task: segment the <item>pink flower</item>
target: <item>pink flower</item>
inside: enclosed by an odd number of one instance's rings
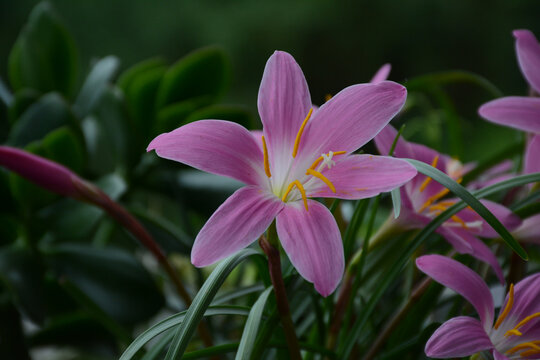
[[[428,341],[425,348],[427,356],[435,358],[455,358],[464,357],[482,351],[491,350],[495,360],[522,359],[540,359],[540,274],[534,274],[518,282],[515,287],[511,285],[506,299],[497,319],[494,324],[494,308],[492,296],[488,287],[480,276],[467,267],[456,261],[439,255],[428,255],[417,258],[416,263],[418,268],[436,281],[460,294],[473,305],[481,320],[465,316],[456,317],[447,321],[438,328]]]
[[[491,101],[483,105],[479,109],[479,114],[486,119],[495,123],[515,128],[524,131],[529,132],[531,135],[528,141],[524,162],[524,173],[529,173],[540,172],[540,161],[538,155],[540,152],[540,98],[536,97],[521,97],[513,96],[511,97],[505,97]],[[522,73],[529,84],[536,93],[540,95],[540,45],[533,34],[527,30],[516,30],[512,33],[516,39],[516,51],[518,60]]]
[[[419,174],[401,189],[402,209],[400,216],[397,220],[405,229],[422,228],[435,217],[459,200],[446,198],[449,190],[425,175]],[[494,229],[488,224],[476,212],[469,208],[465,208],[443,224],[437,230],[458,252],[469,254],[491,265],[502,283],[504,283],[504,277],[500,266],[495,256],[491,251],[477,236],[492,238],[499,237]],[[463,164],[457,160],[423,145],[405,141],[400,137],[395,148],[394,155],[399,158],[409,158],[418,160],[431,165],[459,182],[462,176],[472,168],[472,164]],[[504,206],[487,200],[480,200],[510,231],[516,228],[522,223],[520,219]],[[398,132],[389,124],[375,138],[376,145],[381,153],[387,154]]]
[[[314,284],[317,290],[325,297],[334,291],[341,279],[344,268],[344,257],[340,233],[335,220],[327,208],[309,197],[329,197],[351,199],[359,199],[373,196],[401,185],[417,174],[414,168],[402,160],[385,157],[351,154],[377,134],[403,106],[406,98],[406,89],[397,83],[385,81],[378,84],[363,84],[351,86],[341,91],[312,114],[312,103],[304,75],[292,56],[287,53],[277,51],[268,59],[259,91],[258,107],[263,126],[263,133],[260,144],[249,131],[235,123],[219,120],[203,120],[188,124],[154,139],[148,147],[148,151],[155,149],[159,156],[184,163],[204,171],[226,176],[242,181],[247,185],[238,190],[219,207],[196,237],[191,256],[192,264],[200,267],[212,264],[247,246],[258,238],[275,219],[279,238],[292,263],[303,277]]]

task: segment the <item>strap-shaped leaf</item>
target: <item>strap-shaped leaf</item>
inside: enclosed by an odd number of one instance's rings
[[[124,352],[120,358],[120,360],[127,360],[132,358],[145,344],[156,336],[182,323],[186,316],[187,310],[185,310],[161,321],[145,331],[132,342]],[[234,315],[247,316],[249,313],[249,309],[243,307],[233,306],[217,306],[206,309],[203,316],[226,315]]]
[[[407,159],[418,171],[443,185],[464,201],[492,226],[493,228],[501,237],[519,256],[525,260],[529,259],[526,252],[510,233],[490,211],[474,196],[462,186],[441,171],[427,164],[417,160]]]
[[[187,311],[183,322],[179,325],[170,347],[165,358],[167,360],[179,359],[183,354],[197,326],[215,295],[222,284],[233,269],[241,262],[249,256],[261,254],[252,249],[245,249],[221,261],[205,282],[195,297],[192,304]]]
[[[253,350],[259,327],[268,298],[273,288],[269,287],[262,293],[254,304],[250,312],[244,328],[236,356],[235,360],[251,359],[251,355]]]

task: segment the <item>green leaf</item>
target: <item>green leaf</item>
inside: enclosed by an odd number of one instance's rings
[[[64,126],[51,132],[42,140],[41,144],[45,150],[48,158],[65,166],[77,173],[80,173],[84,169],[85,157],[83,146],[79,140],[69,128]]]
[[[467,190],[448,176],[439,170],[423,162],[411,159],[405,159],[409,162],[420,172],[438,182],[447,188],[464,201],[493,227],[493,228],[512,249],[521,257],[525,260],[527,260],[527,255],[525,251],[517,241],[512,236],[509,232],[492,213]]]
[[[43,270],[41,267],[39,258],[29,250],[18,247],[8,247],[0,250],[0,279],[6,284],[16,303],[28,317],[39,324],[43,323],[45,311],[43,303]]]
[[[33,9],[27,22],[16,41],[9,56],[8,64],[9,78],[12,86],[15,91],[25,88],[31,88],[43,92],[57,91],[68,97],[72,94],[77,78],[77,51],[72,38],[54,13],[51,5],[47,2],[41,2]]]
[[[134,153],[128,151],[132,150],[132,141],[130,135],[130,128],[121,95],[118,89],[110,88],[103,92],[98,105],[93,114],[83,120],[82,125],[88,152],[88,169],[94,174],[100,176],[113,172],[117,170],[123,171],[130,165],[134,165],[140,155],[140,149]]]
[[[235,122],[243,126],[248,129],[252,129],[255,125],[255,121],[251,113],[245,108],[241,106],[229,105],[212,105],[193,112],[186,118],[185,123],[189,123],[194,121],[206,119],[214,119],[225,120]]]
[[[10,107],[14,99],[14,97],[2,79],[0,77],[0,99],[4,104],[6,107]]]
[[[210,102],[210,99],[207,95],[198,97],[168,105],[159,110],[156,116],[155,133],[165,132],[170,131],[186,123],[188,116],[199,108]]]
[[[159,58],[151,58],[138,63],[132,66],[123,72],[119,77],[117,83],[120,88],[125,92],[129,92],[129,89],[140,76],[153,70],[166,67],[166,63],[163,59]]]
[[[396,219],[399,217],[401,209],[401,201],[400,190],[401,189],[397,188],[391,191],[391,195],[394,212],[394,218]]]
[[[181,324],[184,320],[188,311],[186,310],[164,319],[146,330],[135,339],[128,347],[121,356],[119,360],[129,360],[149,341],[161,333]],[[208,308],[204,313],[204,316],[225,315],[231,315],[248,316],[249,312],[249,309],[243,307],[231,306],[216,306]]]
[[[104,311],[109,316],[124,324],[133,324],[147,319],[163,306],[164,300],[150,275],[132,255],[122,250],[111,248],[95,248],[87,245],[77,244],[66,244],[44,249],[46,259],[59,276],[62,276],[69,280]]]
[[[104,213],[101,209],[95,206],[72,199],[61,199],[61,200],[43,209],[38,213],[38,217],[45,225],[50,233],[54,235],[57,240],[67,240],[84,239],[88,237]],[[111,174],[98,180],[95,184],[101,189],[110,197],[115,201],[126,192],[127,186],[124,180],[119,176],[115,174]]]
[[[273,288],[269,287],[261,294],[251,309],[245,325],[235,359],[251,359],[252,353],[260,324],[262,320],[263,313],[269,296]]]
[[[119,60],[113,56],[107,56],[97,61],[88,75],[74,103],[74,112],[81,118],[83,118],[89,114],[97,103],[105,90],[118,70],[119,64]]]
[[[194,332],[204,313],[217,292],[219,288],[233,269],[246,258],[253,255],[261,255],[257,251],[250,249],[244,249],[220,262],[205,282],[193,300],[191,305],[186,313],[184,321],[179,325],[168,351],[165,359],[168,360],[178,359],[183,355]]]
[[[410,258],[423,242],[442,224],[467,205],[466,201],[460,201],[450,207],[435,218],[420,231],[401,253],[401,256],[393,263],[388,271],[377,281],[377,285],[368,302],[362,308],[362,312],[356,320],[345,339],[340,345],[338,350],[339,358],[347,358],[350,354],[359,337],[382,296],[395,279],[399,276],[403,268]],[[473,194],[479,198],[489,196],[498,192],[530,183],[540,181],[540,173],[518,176],[514,178],[491,185],[475,192]],[[436,174],[433,170],[431,173]]]
[[[39,100],[41,93],[33,89],[26,88],[22,89],[16,93],[9,109],[9,115],[10,123],[14,124],[30,106]]]
[[[164,76],[161,82],[156,100],[158,109],[160,109],[168,105],[194,98],[204,97],[208,99],[208,104],[217,100],[224,92],[229,78],[230,66],[226,55],[221,49],[214,47],[210,47],[195,51],[181,59],[170,68]]]
[[[18,147],[23,147],[34,141],[42,139],[50,132],[64,125],[72,126],[76,126],[76,120],[71,112],[68,104],[57,93],[52,93],[45,95],[27,109],[13,126],[8,139],[8,144]]]

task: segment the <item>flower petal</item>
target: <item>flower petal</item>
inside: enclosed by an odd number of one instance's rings
[[[540,272],[527,277],[516,284],[514,288],[514,303],[512,309],[508,314],[500,329],[509,327],[513,327],[527,316],[540,312]],[[540,327],[540,319],[537,318],[520,328],[520,331],[524,334],[519,340],[523,340],[531,334],[525,333],[531,330],[537,335],[539,335]],[[508,301],[508,295],[505,302]]]
[[[439,234],[453,246],[456,251],[462,254],[472,254],[473,252],[472,246],[464,239],[456,233],[453,229],[443,225],[438,227],[436,231]]]
[[[219,120],[201,120],[180,127],[171,132],[162,134],[157,137],[149,144],[147,151],[154,150],[161,157],[181,162],[204,171],[233,178],[250,185],[261,185],[265,179],[263,155],[252,134],[247,130],[236,123]]]
[[[387,63],[388,64],[385,64],[380,68],[379,69],[370,81],[370,83],[376,84],[381,82],[387,80],[391,70],[391,64]]]
[[[61,195],[74,197],[80,195],[75,183],[82,183],[83,181],[77,175],[67,168],[59,164],[39,156],[16,148],[5,146],[0,146],[0,165],[14,172],[40,186],[48,190]]]
[[[493,346],[488,336],[482,327],[481,323],[476,319],[464,316],[460,316],[451,319],[441,325],[435,332],[428,341],[425,348],[426,355],[433,358],[458,358],[467,356],[483,350],[491,349]]]
[[[390,155],[390,150],[396,137],[398,132],[392,125],[388,124],[375,136],[374,141],[377,148],[380,154],[384,156]],[[401,135],[398,140],[394,149],[393,156],[400,158],[413,158],[414,154],[409,143]]]
[[[191,254],[191,262],[198,267],[203,267],[214,263],[226,257],[247,246],[254,241],[264,232],[284,206],[280,199],[256,186],[247,186],[238,190],[223,203],[210,218],[196,237]]]
[[[498,124],[515,128],[524,131],[540,133],[540,98],[518,97],[505,97],[488,102],[479,108],[479,115],[490,121]]]
[[[495,255],[487,245],[482,241],[472,234],[466,230],[459,228],[452,229],[453,233],[461,238],[469,244],[471,248],[471,252],[469,254],[478,259],[488,264],[492,267],[502,285],[505,283],[504,275],[501,267]]]
[[[460,294],[474,306],[478,313],[481,321],[486,332],[490,329],[493,323],[494,313],[494,308],[492,296],[488,287],[481,277],[472,270],[464,265],[452,259],[438,255],[428,255],[417,258],[416,264],[419,269],[436,281]]]
[[[533,243],[540,244],[540,213],[535,215],[524,219],[520,227],[513,232],[512,234],[515,238],[521,242],[528,242]]]
[[[526,79],[536,92],[540,92],[540,45],[532,32],[528,30],[516,30],[512,32],[516,40],[516,51],[519,64],[523,74]]]
[[[320,107],[308,123],[303,134],[299,152],[318,155],[332,151],[343,151],[350,152],[355,151],[377,135],[400,110],[405,102],[407,93],[404,87],[396,83],[387,81],[376,84],[361,84],[348,87],[344,89]]]
[[[321,172],[335,187],[336,191],[335,193],[323,182],[317,178],[313,177],[305,186],[309,197],[334,197],[348,199],[359,199],[372,197],[382,192],[390,191],[404,184],[414,177],[417,173],[416,169],[406,161],[399,159],[384,156],[362,155],[351,155],[346,157],[342,160],[338,160],[334,166],[329,169],[322,169]]]
[[[471,208],[467,207],[456,214],[458,218],[462,219],[468,227],[467,230],[476,235],[488,238],[495,238],[500,236],[486,221]],[[488,200],[483,199],[479,201],[510,231],[514,230],[520,226],[523,221],[509,209],[502,205]],[[464,226],[461,224],[455,223],[456,226]]]
[[[529,139],[526,150],[525,154],[524,165],[524,173],[527,174],[531,173],[540,172],[540,134],[538,134]]]
[[[494,359],[495,360],[510,360],[509,358],[499,352],[495,349],[494,348],[492,352]]]
[[[340,232],[335,220],[329,210],[317,201],[308,200],[308,212],[300,201],[288,203],[277,217],[276,224],[279,237],[282,245],[292,263],[301,275],[307,280],[314,283],[315,288],[322,296],[327,296],[335,290],[342,278],[344,269],[344,255]]]
[[[291,157],[294,142],[302,123],[312,106],[309,90],[301,68],[290,54],[282,51],[276,51],[267,61],[260,87],[258,97],[258,108],[271,159],[275,162],[275,158],[281,158],[281,152],[286,153]]]

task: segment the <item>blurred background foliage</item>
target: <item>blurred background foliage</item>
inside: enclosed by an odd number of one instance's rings
[[[233,120],[251,129],[260,127],[256,109],[257,91],[266,60],[275,49],[290,51],[304,69],[315,104],[348,85],[368,81],[380,66],[389,61],[393,67],[390,78],[409,86],[409,100],[400,122],[407,118],[405,136],[468,161],[490,157],[495,151],[520,141],[518,133],[483,122],[475,113],[479,105],[495,96],[528,93],[515,58],[511,30],[525,27],[540,35],[539,1],[357,1],[235,1],[78,1],[58,0],[45,3],[25,0],[0,2],[0,143],[25,149],[61,163],[97,185],[139,218],[179,268],[191,294],[198,291],[205,274],[188,263],[192,241],[209,214],[240,184],[230,180],[212,177],[144,152],[151,138],[191,121],[207,118]],[[0,168],[0,352],[0,358],[27,359],[28,350],[53,345],[79,349],[65,358],[115,358],[133,339],[133,335],[160,316],[185,308],[154,260],[125,231],[95,207],[53,195]],[[254,294],[269,285],[264,270],[256,277],[252,267],[245,267],[233,281],[229,304],[253,304]],[[392,339],[391,348],[407,345],[411,360],[422,355],[422,344],[430,331],[425,329],[411,341],[407,335],[417,332],[427,312],[411,317]],[[296,295],[292,300],[296,318],[311,325],[314,311],[330,304],[316,298],[312,304],[297,306],[311,289],[305,282],[289,281]],[[398,240],[365,265],[372,282],[365,282],[363,294],[377,286],[375,270],[391,262],[400,244]],[[388,314],[415,277],[412,266],[407,268],[405,286],[391,289],[396,298],[385,303],[380,311]],[[218,319],[209,324],[219,328],[217,343],[235,326]],[[313,338],[321,334],[308,332],[304,326],[304,336]],[[369,330],[379,330],[383,324],[373,323]],[[367,335],[359,343],[368,344],[371,340]],[[279,332],[271,338],[283,341]],[[435,288],[433,298],[442,290]]]

